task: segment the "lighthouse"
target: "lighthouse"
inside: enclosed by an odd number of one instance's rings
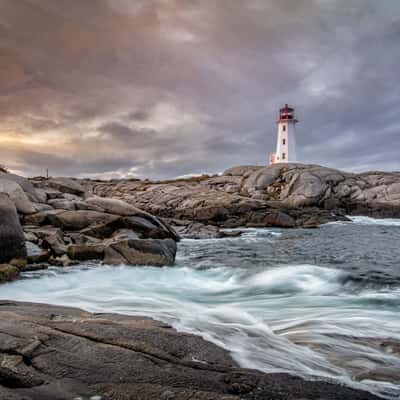
[[[285,163],[292,162],[296,161],[295,136],[295,126],[298,121],[296,118],[294,108],[288,106],[288,104],[284,104],[286,105],[280,109],[279,118],[277,121],[277,141],[276,152],[270,154],[269,162],[270,164],[281,163]]]

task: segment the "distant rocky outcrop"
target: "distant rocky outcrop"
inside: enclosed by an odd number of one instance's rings
[[[304,207],[315,206],[323,209],[332,210],[342,209],[349,213],[361,213],[371,215],[396,217],[400,215],[400,172],[367,172],[359,174],[345,172],[329,168],[314,165],[292,164],[285,165],[278,164],[265,168],[261,168],[253,172],[245,178],[240,188],[240,193],[255,198],[267,201],[274,200],[278,201],[283,205],[291,207]],[[224,172],[230,176],[239,176],[240,171],[233,169]]]
[[[21,269],[35,269],[49,265],[67,266],[90,260],[100,261],[112,265],[120,264],[133,265],[170,265],[174,263],[179,236],[169,225],[160,219],[119,199],[99,197],[87,192],[78,180],[65,178],[49,179],[40,178],[31,180],[12,174],[0,172],[0,283],[17,278]]]
[[[69,400],[73,399],[112,400],[130,399],[145,400],[226,400],[295,399],[379,400],[376,396],[369,393],[314,379],[310,381],[286,374],[266,374],[254,370],[242,369],[233,361],[228,352],[197,336],[176,332],[171,326],[147,318],[110,314],[92,314],[78,309],[40,304],[0,301],[0,398],[10,400]]]
[[[400,217],[400,172],[369,172],[358,174],[345,172],[316,165],[292,164],[276,164],[268,167],[241,166],[228,169],[221,175],[199,177],[156,182],[135,180],[95,181],[81,181],[87,190],[99,196],[116,197],[158,216],[169,220],[179,232],[192,237],[205,236],[212,236],[216,226],[220,236],[220,228],[253,227],[315,227],[326,222],[346,219],[346,215],[353,214],[381,217]]]

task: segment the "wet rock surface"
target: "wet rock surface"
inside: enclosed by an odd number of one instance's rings
[[[0,301],[0,398],[10,400],[68,400],[76,398],[91,399],[158,399],[230,400],[249,399],[267,399],[290,400],[298,399],[353,400],[373,400],[378,398],[372,394],[347,388],[337,384],[319,381],[308,381],[284,374],[265,374],[251,370],[240,369],[226,351],[196,336],[177,332],[168,325],[143,317],[135,317],[113,314],[93,314],[76,309],[39,304]]]

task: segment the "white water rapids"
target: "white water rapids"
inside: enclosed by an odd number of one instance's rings
[[[390,234],[400,238],[400,220],[382,221],[362,218],[354,219],[355,223],[324,227],[319,231],[247,230],[242,238],[215,240],[185,240],[181,243],[176,266],[167,268],[86,265],[70,268],[57,268],[26,274],[26,279],[0,286],[0,298],[74,306],[96,312],[114,312],[150,316],[172,324],[176,329],[197,334],[229,350],[241,366],[271,372],[284,371],[301,375],[329,377],[395,399],[400,393],[400,357],[381,345],[383,339],[400,343],[400,285],[381,283],[365,284],[361,273],[364,260],[354,266],[358,258],[348,260],[348,266],[293,262],[284,262],[281,254],[269,254],[279,246],[289,260],[295,243],[309,241],[316,252],[329,251],[328,240],[317,245],[313,235],[320,235],[340,234],[341,230],[352,229],[348,234],[358,239],[358,229],[380,229],[395,229]],[[387,378],[367,373],[377,370],[390,371]],[[314,259],[308,249],[302,259]],[[370,276],[370,268],[365,267],[365,275]],[[271,266],[270,256],[278,261]],[[360,248],[360,258],[366,252]]]

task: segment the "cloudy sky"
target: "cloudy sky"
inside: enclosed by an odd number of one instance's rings
[[[264,164],[275,143],[277,109],[286,102],[295,105],[298,114],[297,141],[301,161],[351,170],[375,169],[400,170],[400,0],[71,0],[0,0],[0,163],[24,175],[44,174],[47,167],[52,175],[119,177],[124,176],[162,178],[205,172],[218,172],[238,164]]]

